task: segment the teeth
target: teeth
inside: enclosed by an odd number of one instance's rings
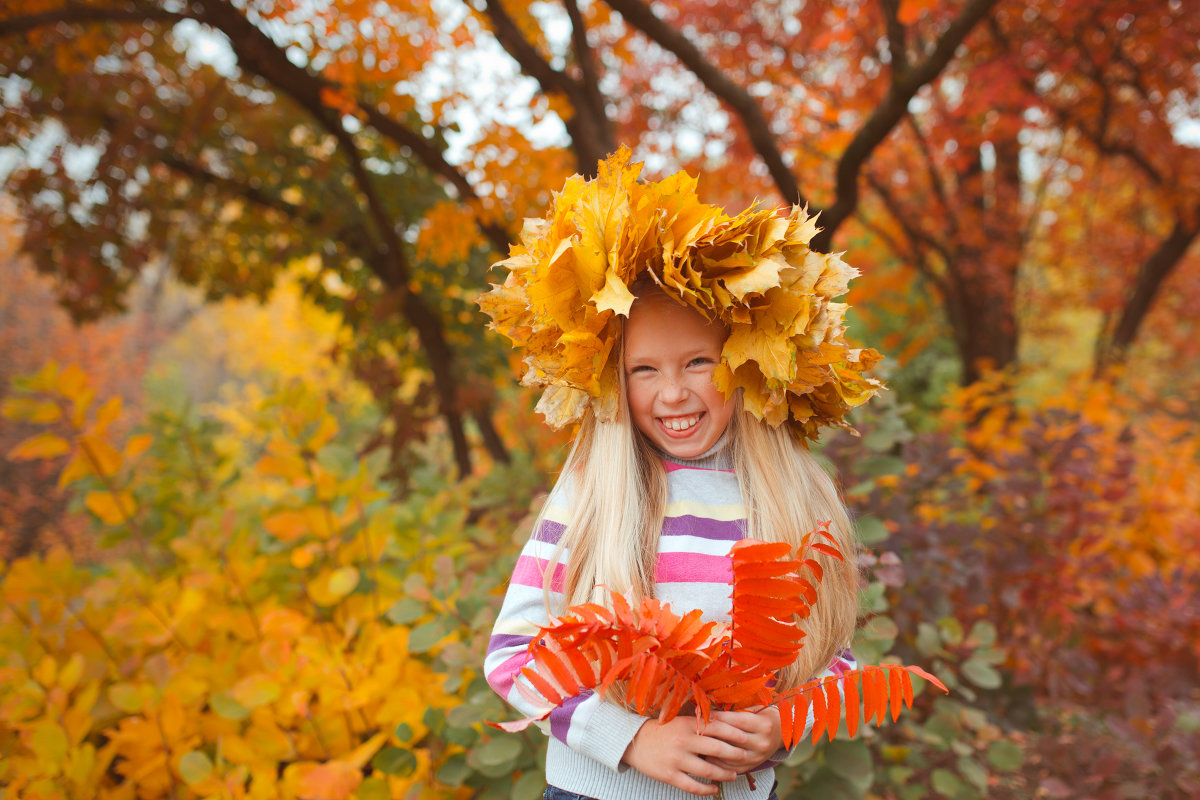
[[[663,420],[664,425],[676,431],[681,431],[689,429],[695,425],[699,419],[699,415],[689,417],[668,419]]]

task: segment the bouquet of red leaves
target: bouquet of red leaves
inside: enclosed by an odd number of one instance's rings
[[[789,748],[803,736],[810,711],[813,719],[812,741],[836,735],[844,715],[850,736],[858,731],[860,705],[866,722],[898,717],[901,707],[911,707],[913,698],[912,673],[948,691],[938,679],[917,666],[873,665],[808,682],[792,690],[775,690],[776,671],[795,661],[806,635],[799,625],[817,599],[815,584],[823,578],[820,563],[808,557],[810,550],[842,559],[825,523],[805,536],[795,557],[789,544],[745,539],[732,546],[732,608],[730,624],[702,621],[698,609],[680,617],[664,604],[647,597],[636,610],[618,593],[611,594],[612,609],[591,603],[573,606],[533,638],[529,650],[529,663],[520,671],[528,683],[517,680],[517,689],[533,703],[551,706],[544,714],[493,726],[515,732],[547,717],[552,708],[585,691],[593,690],[602,695],[621,685],[625,701],[640,714],[654,716],[664,723],[676,717],[690,701],[701,731],[713,709],[743,710],[775,704],[780,712],[784,745]]]

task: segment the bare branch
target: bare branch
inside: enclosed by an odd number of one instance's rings
[[[608,4],[622,15],[632,25],[653,41],[675,55],[715,95],[736,111],[756,151],[763,160],[774,183],[786,202],[792,205],[808,205],[776,144],[768,123],[754,98],[713,65],[687,37],[654,14],[650,8],[639,0],[607,0]]]
[[[174,23],[187,19],[193,19],[190,15],[152,8],[136,10],[84,7],[68,5],[45,12],[0,20],[0,37],[22,34],[43,27],[64,23],[72,24],[122,22],[142,24],[148,21],[157,21]]]
[[[1126,302],[1108,345],[1099,352],[1096,367],[1097,374],[1108,365],[1122,361],[1150,310],[1162,285],[1183,259],[1192,243],[1200,232],[1200,228],[1187,226],[1178,218],[1171,232],[1140,267],[1133,291]]]
[[[858,199],[858,177],[866,161],[874,150],[891,132],[907,112],[908,104],[921,88],[932,81],[941,73],[972,29],[990,12],[999,0],[969,0],[959,15],[947,28],[928,57],[918,65],[902,73],[893,68],[892,81],[887,94],[849,144],[839,161],[836,172],[836,202],[822,214],[824,229],[813,241],[814,249],[827,250],[837,229],[856,210]]]
[[[880,4],[883,12],[887,33],[888,53],[890,57],[893,71],[903,74],[910,68],[907,55],[907,37],[905,27],[898,18],[899,0],[881,0]]]

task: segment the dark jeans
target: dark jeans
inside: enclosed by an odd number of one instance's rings
[[[543,795],[543,800],[595,800],[586,796],[570,792],[552,786],[548,786]],[[775,790],[777,786],[777,781],[772,787],[768,800],[778,800]]]

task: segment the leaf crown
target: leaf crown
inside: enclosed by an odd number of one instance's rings
[[[642,163],[630,163],[630,151],[624,147],[599,163],[597,178],[569,177],[544,218],[528,218],[508,258],[493,265],[507,269],[506,281],[480,297],[479,305],[491,318],[490,326],[524,352],[524,385],[546,387],[536,408],[555,429],[581,420],[589,404],[600,421],[613,421],[618,407],[620,317],[627,318],[635,297],[628,287],[647,274],[665,293],[727,327],[729,333],[712,380],[727,398],[741,388],[745,409],[774,427],[786,422],[798,437],[815,439],[821,426],[849,428],[844,415],[882,389],[882,383],[863,374],[882,357],[875,350],[852,348],[844,341],[846,304],[833,302],[859,272],[836,255],[814,252],[808,245],[819,229],[805,208],[793,207],[789,213],[754,206],[733,217],[697,199],[696,179],[681,171],[659,181],[638,181]]]

